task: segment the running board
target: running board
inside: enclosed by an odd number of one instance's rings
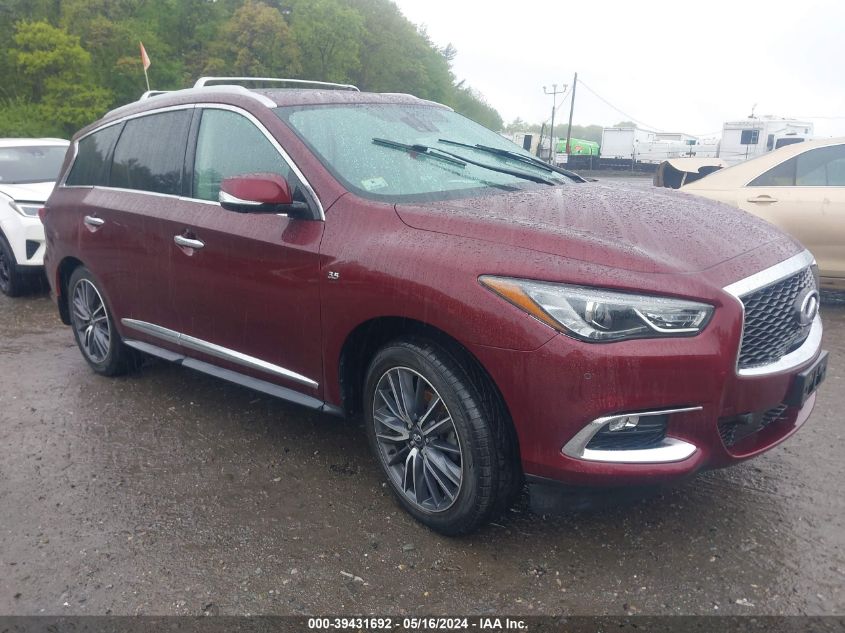
[[[123,342],[128,346],[142,352],[227,381],[303,406],[335,415],[344,416],[343,410],[339,407],[326,403],[318,399],[295,391],[291,389],[220,367],[173,352],[148,343],[131,339],[124,339]]]

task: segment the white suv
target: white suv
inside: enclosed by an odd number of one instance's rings
[[[0,291],[9,296],[15,296],[21,293],[26,286],[27,278],[43,271],[44,233],[38,212],[51,193],[65,156],[69,141],[50,138],[34,139],[28,138],[14,139],[0,139]]]

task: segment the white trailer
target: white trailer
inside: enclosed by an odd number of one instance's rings
[[[711,146],[706,149],[702,149],[699,145],[693,142],[671,141],[656,141],[649,143],[641,143],[638,147],[638,152],[636,156],[636,160],[641,163],[654,164],[659,164],[664,161],[669,159],[705,155],[703,156],[715,157],[716,153],[715,147]]]
[[[603,129],[600,150],[601,158],[612,161],[632,161],[637,153],[637,148],[640,143],[649,143],[655,141],[655,133],[637,127],[628,126],[624,127],[609,127]]]
[[[724,123],[721,137],[715,155],[705,152],[696,153],[695,158],[669,157],[659,166],[654,179],[654,185],[673,188],[677,188],[688,182],[692,182],[719,168],[736,164],[790,144],[803,142],[813,137],[814,127],[812,122],[769,115]]]
[[[737,163],[789,144],[800,142],[812,138],[814,131],[813,123],[799,120],[768,115],[769,116],[758,117],[724,123],[718,156],[729,164]]]

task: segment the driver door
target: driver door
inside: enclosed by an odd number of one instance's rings
[[[172,273],[170,298],[185,345],[191,349],[190,355],[234,371],[320,397],[322,371],[319,290],[319,248],[324,222],[289,218],[271,214],[251,214],[226,211],[217,202],[221,182],[225,178],[256,173],[275,173],[285,178],[296,192],[298,181],[269,133],[250,114],[236,109],[212,106],[201,109],[193,160],[188,162],[192,180],[191,210],[182,217],[173,217],[167,229]]]

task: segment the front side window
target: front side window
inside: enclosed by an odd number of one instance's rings
[[[186,109],[142,116],[127,122],[115,148],[109,183],[110,187],[115,187],[181,196],[183,167],[192,110]]]
[[[845,145],[836,145],[811,150],[799,155],[797,160],[796,186],[845,186]]]
[[[22,146],[18,147],[0,147],[0,184],[19,184],[55,181],[57,177],[64,159],[67,147],[63,146]]]
[[[205,109],[202,114],[197,143],[193,180],[193,197],[204,200],[217,201],[222,180],[230,177],[261,173],[277,174],[288,180],[292,191],[296,192],[297,183],[291,181],[291,170],[277,150],[262,132],[250,121],[242,115],[227,110]]]
[[[115,124],[100,130],[89,135],[79,141],[77,155],[65,184],[72,186],[97,186],[106,185],[108,181],[109,156],[119,135],[122,128],[122,124]]]
[[[424,105],[347,103],[310,106],[291,106],[275,108],[276,113],[303,141],[330,172],[348,189],[363,197],[383,201],[428,201],[475,196],[494,191],[527,189],[542,186],[518,175],[524,173],[535,179],[542,178],[552,184],[564,184],[571,182],[567,177],[532,164],[533,156],[499,135],[446,108]],[[521,160],[503,153],[517,154]],[[479,149],[476,145],[487,146],[487,150]],[[482,165],[491,165],[497,169],[488,169]]]
[[[770,187],[793,186],[795,183],[795,178],[797,158],[792,158],[765,172],[750,182],[747,186],[754,187]]]

